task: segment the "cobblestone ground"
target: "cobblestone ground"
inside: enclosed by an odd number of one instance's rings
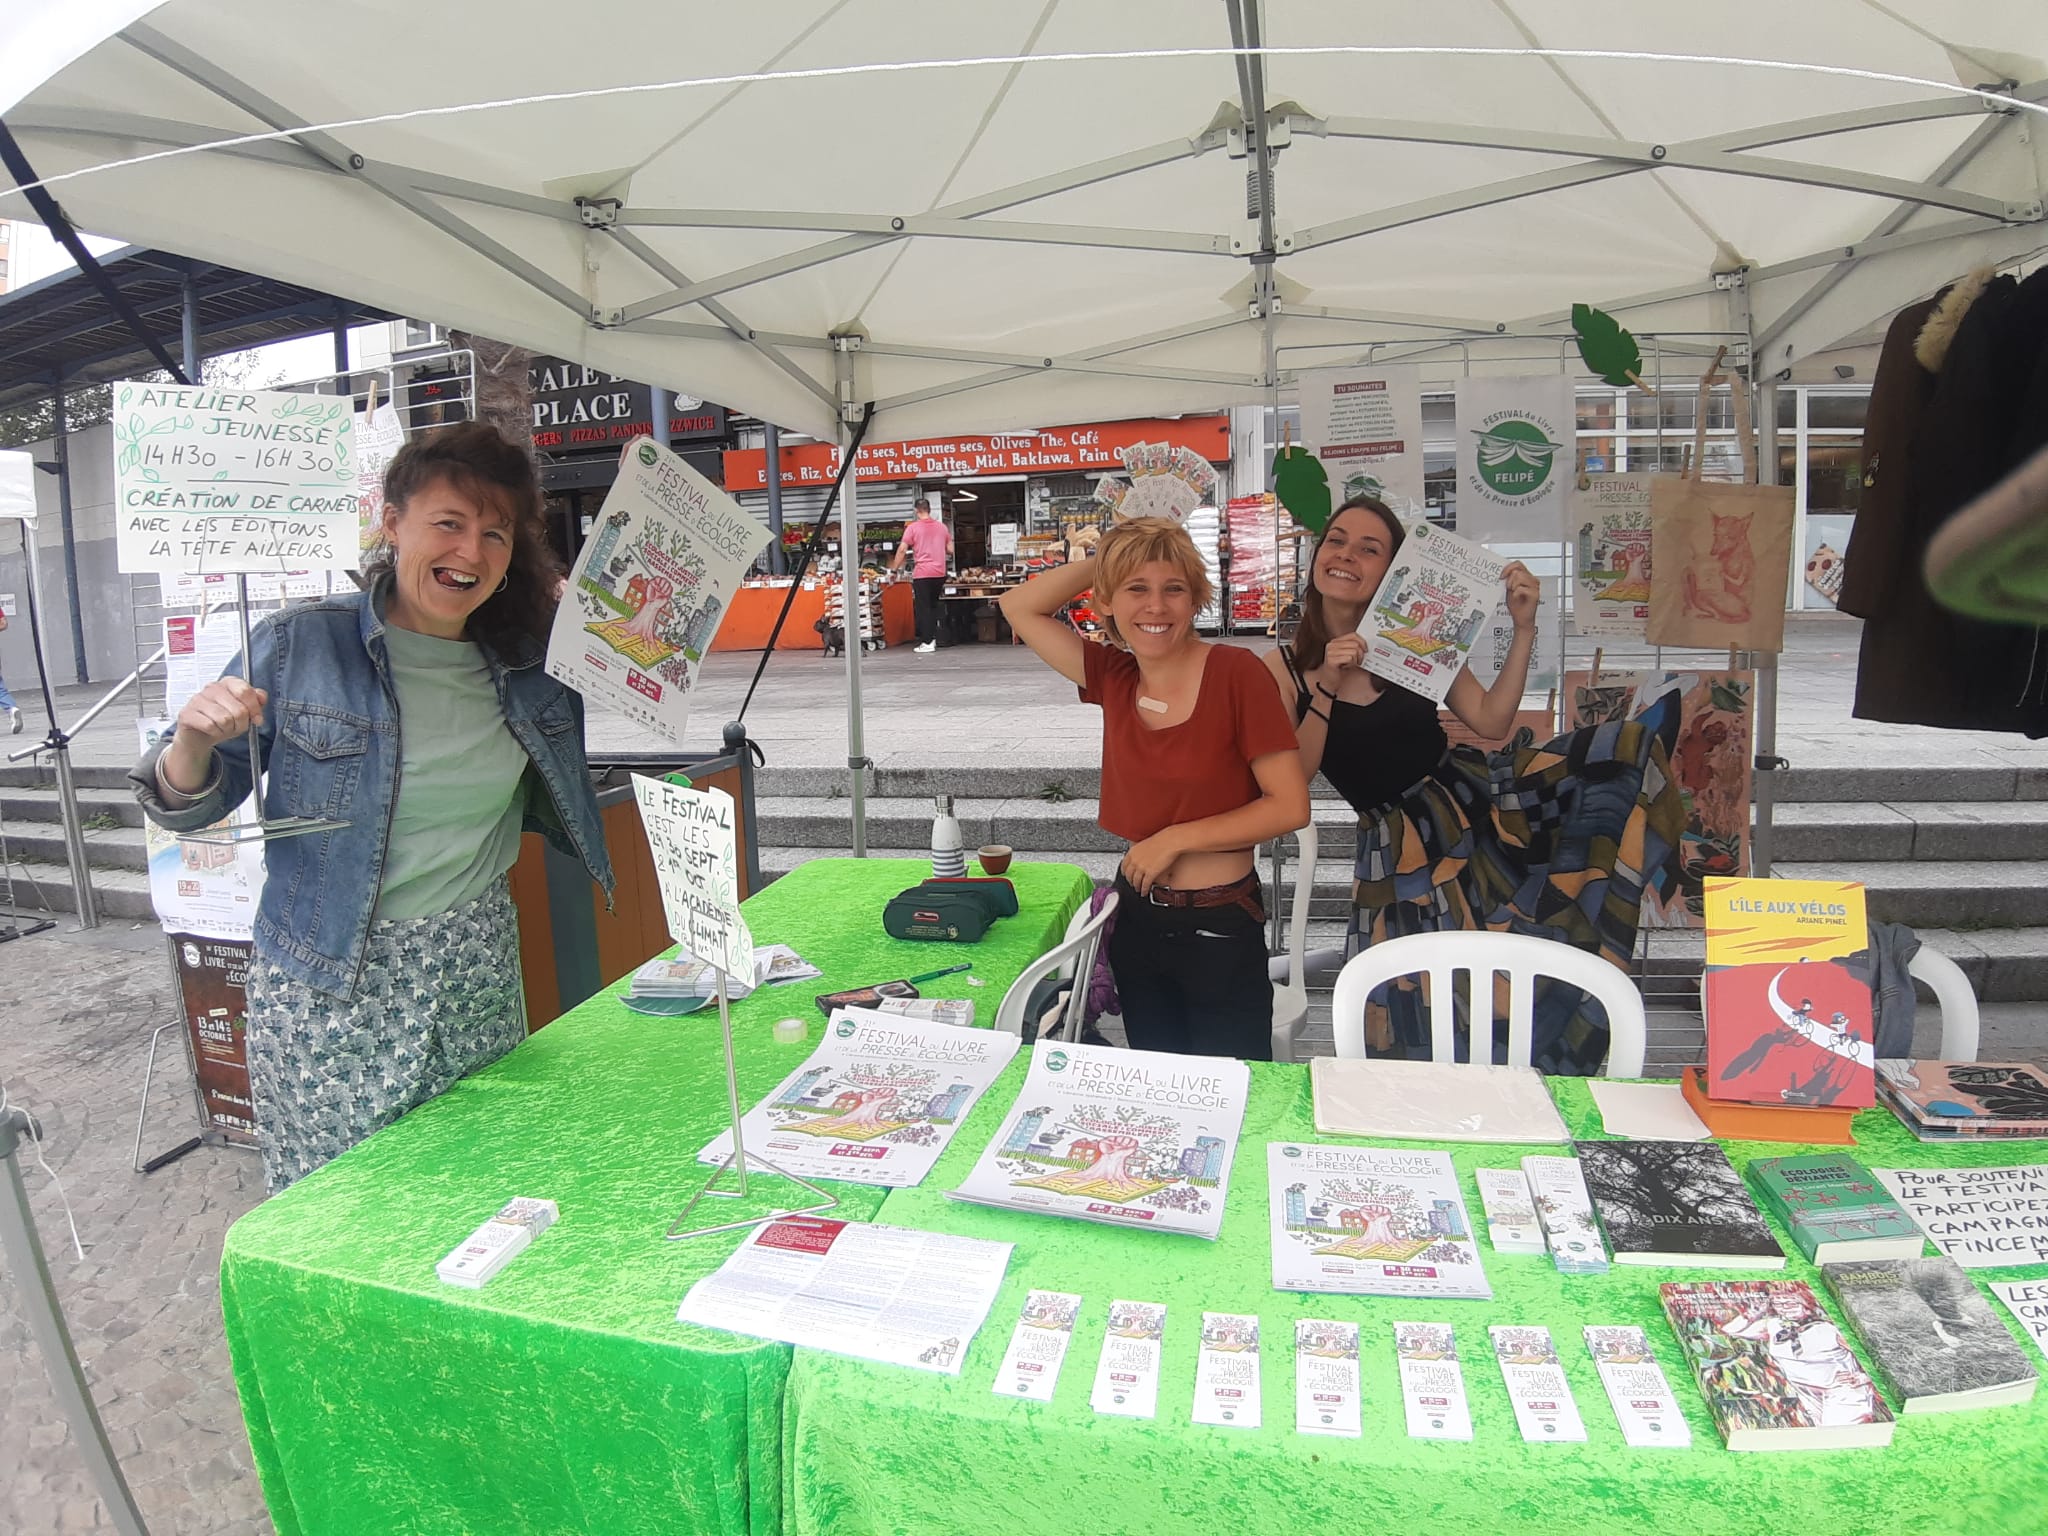
[[[70,1198],[85,1257],[75,1252],[57,1190],[26,1149],[19,1160],[57,1292],[109,1436],[153,1536],[266,1536],[271,1530],[249,1455],[222,1334],[218,1274],[224,1232],[262,1196],[260,1169],[252,1152],[207,1146],[146,1177],[131,1171],[136,1122],[150,1031],[174,1016],[162,936],[117,922],[90,934],[47,933],[0,944],[0,1076],[11,1102],[28,1108],[44,1122],[45,1155]],[[20,1277],[0,1270],[0,1531],[24,1536],[114,1530],[50,1390],[48,1372],[20,1311]],[[145,1159],[194,1134],[195,1109],[182,1045],[167,1031],[143,1142]]]

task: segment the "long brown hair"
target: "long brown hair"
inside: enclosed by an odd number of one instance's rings
[[[430,484],[442,480],[462,494],[502,513],[513,536],[504,587],[487,597],[469,617],[465,628],[471,639],[484,642],[501,654],[525,641],[545,643],[556,613],[556,592],[563,570],[546,535],[542,491],[530,456],[486,422],[472,421],[445,426],[407,441],[388,465],[383,484],[383,500],[403,513],[410,499]],[[366,582],[393,568],[395,556],[391,543],[381,537],[363,567]]]
[[[1310,563],[1310,575],[1302,597],[1302,616],[1289,649],[1299,670],[1305,674],[1322,667],[1331,635],[1321,596],[1314,583],[1314,564],[1338,517],[1347,511],[1357,510],[1374,514],[1384,523],[1390,540],[1389,559],[1397,552],[1406,534],[1398,518],[1382,501],[1361,493],[1348,499],[1333,512],[1316,544]]]

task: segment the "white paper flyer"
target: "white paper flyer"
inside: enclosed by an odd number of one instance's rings
[[[1994,1281],[1986,1282],[1993,1293],[2027,1331],[2038,1351],[2048,1357],[2048,1280],[2018,1281]]]
[[[1475,1299],[1492,1296],[1450,1157],[1440,1151],[1356,1148],[1296,1143],[1271,1143],[1268,1147],[1269,1197],[1274,1288],[1279,1290]]]
[[[1365,668],[1370,672],[1440,703],[1478,640],[1501,594],[1505,561],[1481,547],[1419,519],[1407,526],[1407,536],[1368,606],[1358,631],[1366,643]]]
[[[592,699],[681,743],[688,714],[688,692],[739,580],[770,538],[767,529],[674,453],[642,437],[623,449],[616,479],[574,566],[550,635],[546,672]]]
[[[1161,1353],[1167,1308],[1162,1304],[1116,1300],[1111,1304],[1090,1403],[1096,1413],[1148,1419],[1156,1416]]]
[[[1362,1434],[1359,1326],[1353,1322],[1301,1319],[1295,1322],[1296,1430],[1300,1434],[1355,1438]]]
[[[922,1181],[975,1103],[1016,1052],[1019,1038],[1002,1031],[958,1028],[854,1008],[836,1010],[812,1056],[741,1119],[746,1146],[791,1175],[906,1188]],[[733,1153],[730,1129],[699,1152],[699,1163],[721,1164]]]
[[[1576,463],[1576,410],[1573,383],[1561,374],[1514,377],[1466,377],[1454,386],[1457,439],[1457,512],[1460,534],[1471,540],[1528,542],[1557,540]]]
[[[2048,1164],[1988,1168],[1876,1169],[1872,1171],[1939,1250],[1966,1269],[2048,1263]]]
[[[693,1285],[678,1309],[678,1321],[956,1376],[1003,1280],[1013,1245],[907,1229],[810,1217],[787,1217],[756,1227],[718,1270]]]
[[[1562,1273],[1603,1273],[1609,1269],[1607,1251],[1595,1219],[1591,1199],[1576,1158],[1547,1155],[1526,1156],[1521,1162],[1555,1267]]]
[[[1475,1172],[1491,1244],[1497,1253],[1540,1254],[1546,1252],[1546,1245],[1527,1179],[1519,1169],[1479,1168]]]
[[[1260,1323],[1255,1315],[1204,1312],[1191,1422],[1253,1429],[1260,1428],[1262,1417]]]
[[[1365,371],[1330,369],[1303,370],[1298,376],[1303,442],[1319,459],[1327,472],[1333,506],[1360,494],[1374,496],[1402,519],[1424,515],[1424,470],[1420,371],[1409,366]]]
[[[230,941],[248,941],[252,935],[253,921],[265,877],[264,845],[256,839],[234,844],[187,841],[145,819],[143,830],[151,902],[166,932]],[[159,744],[170,723],[166,720],[138,721],[141,750],[146,753]],[[254,821],[253,795],[218,823],[218,827],[238,826]]]
[[[1573,627],[1578,635],[1644,639],[1650,599],[1650,474],[1601,474],[1587,476],[1585,488],[1575,490],[1569,520],[1574,557]]]
[[[387,399],[369,411],[356,413],[354,418],[359,562],[377,542],[381,533],[384,477],[391,460],[404,445],[405,431],[396,408]]]
[[[1411,1438],[1461,1440],[1473,1439],[1468,1402],[1453,1328],[1450,1324],[1397,1322],[1393,1325],[1408,1433]]]
[[[1581,1442],[1588,1438],[1548,1329],[1543,1326],[1493,1326],[1489,1329],[1497,1359],[1525,1442]]]
[[[1003,1125],[952,1197],[982,1204],[1213,1238],[1218,1234],[1249,1085],[1249,1071],[1241,1061],[1038,1041],[1025,1082]]]
[[[1633,1447],[1685,1447],[1691,1444],[1690,1430],[1668,1381],[1650,1349],[1644,1330],[1634,1326],[1585,1326],[1584,1337],[1627,1444]]]
[[[992,1388],[995,1393],[1035,1401],[1050,1401],[1071,1342],[1083,1299],[1078,1294],[1036,1290],[1029,1291]]]

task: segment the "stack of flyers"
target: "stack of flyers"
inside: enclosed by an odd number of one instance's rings
[[[436,1275],[444,1282],[467,1288],[480,1288],[557,1219],[558,1211],[553,1200],[525,1197],[510,1199],[496,1214],[481,1225],[437,1265]]]
[[[936,1023],[958,1028],[972,1028],[975,1016],[975,1005],[972,999],[941,999],[881,997],[871,1006],[874,1012],[901,1016],[925,1022]]]
[[[817,978],[823,974],[819,969],[804,959],[792,948],[783,944],[769,944],[755,947],[756,984],[776,985]]]
[[[1597,1227],[1590,1195],[1576,1158],[1533,1154],[1522,1159],[1522,1167],[1532,1190],[1537,1213],[1556,1268],[1564,1274],[1605,1273],[1610,1267],[1604,1243]]]
[[[1584,1442],[1588,1438],[1548,1329],[1537,1326],[1494,1326],[1489,1329],[1497,1358],[1525,1442]]]
[[[1397,1322],[1393,1325],[1409,1435],[1413,1438],[1472,1440],[1472,1428],[1453,1327],[1449,1324]]]
[[[1303,1434],[1356,1438],[1362,1434],[1359,1328],[1356,1323],[1324,1320],[1298,1319],[1295,1325],[1296,1431]]]
[[[1091,1405],[1096,1413],[1148,1419],[1155,1418],[1166,1307],[1162,1304],[1118,1300],[1111,1303],[1104,1342],[1091,1395]]]
[[[1262,1422],[1260,1323],[1255,1315],[1204,1312],[1191,1422],[1257,1429]]]
[[[1526,1176],[1518,1169],[1481,1168],[1475,1170],[1490,1241],[1496,1253],[1540,1254],[1546,1251],[1546,1245]]]
[[[1105,511],[1125,519],[1150,516],[1184,517],[1187,513],[1211,503],[1217,482],[1216,470],[1191,449],[1162,443],[1139,442],[1120,450],[1129,481],[1100,481],[1095,498]]]
[[[1076,1294],[1036,1290],[1029,1291],[992,1389],[999,1394],[1037,1401],[1050,1401],[1075,1328],[1083,1298]]]
[[[670,1017],[693,1012],[716,1000],[717,973],[710,964],[683,952],[674,956],[650,960],[636,969],[622,1001],[633,1011]],[[759,985],[787,983],[819,977],[822,973],[785,944],[755,947],[752,978],[726,977],[726,997],[730,1002],[745,998]]]
[[[1644,1330],[1630,1326],[1585,1326],[1584,1337],[1627,1443],[1633,1447],[1688,1447],[1691,1442],[1690,1431],[1670,1385],[1650,1349]]]

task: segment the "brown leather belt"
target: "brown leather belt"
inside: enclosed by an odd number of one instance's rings
[[[1264,923],[1266,915],[1258,898],[1259,884],[1256,874],[1248,874],[1237,881],[1203,888],[1180,889],[1154,884],[1144,898],[1152,905],[1171,908],[1215,909],[1234,906],[1244,910],[1256,923]]]

